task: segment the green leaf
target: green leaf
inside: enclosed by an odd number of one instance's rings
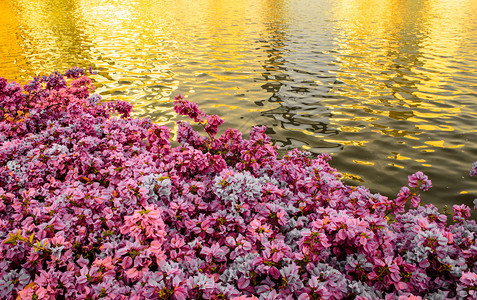
[[[15,236],[14,236],[12,237],[11,237],[4,241],[4,244],[10,244],[14,246],[15,246],[17,241],[15,240],[17,240]]]

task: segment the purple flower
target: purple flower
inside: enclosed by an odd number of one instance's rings
[[[414,174],[409,176],[408,179],[410,188],[411,187],[415,187],[415,188],[419,187],[421,190],[426,191],[433,186],[431,182],[425,174],[420,171],[419,171]]]
[[[383,260],[379,259],[375,259],[374,264],[374,269],[369,275],[370,280],[378,280],[383,282],[387,286],[399,282],[401,278],[399,266],[397,265],[396,260],[393,260],[392,257],[387,257]]]
[[[477,175],[477,161],[473,163],[471,168],[470,175],[470,176],[474,176]]]
[[[466,298],[473,299],[477,298],[477,292],[475,288],[477,285],[477,274],[469,271],[470,272],[465,272],[463,273],[461,278],[460,279],[460,283],[457,288],[457,294],[462,298]]]
[[[214,136],[217,134],[218,128],[220,125],[224,123],[224,120],[219,117],[220,116],[215,115],[211,116],[212,115],[207,115],[206,117],[206,121],[205,130],[210,136]]]
[[[174,106],[174,110],[179,114],[183,115],[188,116],[196,122],[202,122],[205,115],[199,108],[197,104],[189,101],[184,98],[183,96],[179,95],[175,97]]]
[[[454,215],[453,220],[457,222],[461,222],[467,219],[471,216],[469,207],[463,204],[461,205],[453,205]]]
[[[84,75],[84,69],[77,67],[73,67],[65,72],[65,77],[70,78],[78,78]]]
[[[109,102],[111,108],[121,115],[121,118],[127,118],[129,117],[133,107],[130,103],[123,101],[118,101],[120,100],[113,102]]]

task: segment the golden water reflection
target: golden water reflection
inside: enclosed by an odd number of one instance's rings
[[[338,50],[335,56],[339,66],[336,72],[338,80],[345,83],[338,88],[332,90],[332,94],[354,99],[354,103],[344,106],[339,100],[332,104],[333,113],[339,113],[340,118],[331,118],[331,123],[340,129],[341,133],[328,141],[356,140],[358,136],[368,136],[367,143],[360,142],[358,146],[376,150],[360,156],[377,161],[388,161],[387,166],[409,169],[409,164],[402,165],[402,161],[410,161],[437,175],[444,170],[456,178],[462,178],[463,171],[453,169],[457,161],[447,160],[451,168],[442,165],[446,157],[456,155],[465,161],[467,168],[475,157],[475,147],[471,132],[474,125],[470,120],[476,115],[475,97],[476,93],[475,85],[469,88],[476,80],[475,71],[476,63],[475,58],[476,17],[477,5],[473,0],[455,1],[426,0],[422,1],[384,1],[372,0],[350,1],[343,0],[335,6],[336,28]],[[365,127],[353,127],[357,118],[367,119],[378,116]],[[385,166],[383,172],[376,172],[370,176],[383,176],[383,180],[394,180],[393,175],[389,176]],[[369,135],[369,130],[381,134],[383,138]],[[393,145],[384,151],[379,150],[383,144]],[[448,187],[450,175],[443,183]],[[384,143],[390,137],[394,142]],[[347,168],[357,170],[359,166],[351,167]],[[362,175],[364,182],[370,179]],[[343,157],[357,155],[349,153]],[[347,121],[343,116],[350,116]],[[360,150],[348,149],[355,152]]]

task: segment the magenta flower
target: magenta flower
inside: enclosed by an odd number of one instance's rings
[[[477,161],[473,163],[471,168],[470,175],[470,176],[474,176],[477,175]]]
[[[375,259],[374,264],[374,270],[369,274],[368,278],[372,280],[378,280],[383,282],[387,286],[392,285],[390,284],[398,283],[401,279],[399,266],[397,265],[395,259],[394,261],[391,257],[387,257],[383,260],[379,259]]]
[[[468,271],[463,273],[461,278],[460,279],[460,284],[458,285],[457,292],[459,296],[459,297],[464,298],[472,299],[477,298],[477,291],[475,288],[477,285],[477,274],[473,272]]]
[[[471,216],[469,207],[463,204],[461,205],[453,205],[454,215],[453,220],[456,222],[461,222],[467,219]]]
[[[425,175],[420,171],[419,171],[414,174],[409,176],[408,179],[410,188],[411,187],[415,187],[415,188],[419,187],[421,190],[426,191],[433,186],[431,182],[426,175]]]
[[[197,104],[189,101],[184,98],[183,96],[179,95],[175,97],[174,105],[174,109],[177,113],[181,115],[188,116],[196,122],[202,122],[205,115],[199,108]]]
[[[65,77],[70,78],[78,78],[84,75],[84,69],[77,67],[73,67],[65,72]]]
[[[404,210],[404,206],[409,198],[411,197],[411,193],[408,187],[403,186],[400,191],[395,200],[398,212],[403,212]]]
[[[269,238],[271,236],[272,232],[272,228],[262,219],[254,219],[249,223],[248,228],[248,233],[251,238],[255,241]]]
[[[239,296],[241,297],[237,297],[230,299],[233,300],[258,300],[258,298],[254,296],[249,297],[247,296]]]
[[[203,247],[200,254],[205,255],[205,259],[209,264],[213,261],[218,261],[218,262],[226,260],[226,256],[224,256],[228,253],[228,249],[225,247],[221,247],[218,243],[214,243],[211,247]]]
[[[215,115],[211,116],[212,115],[207,115],[206,118],[205,126],[205,130],[210,136],[214,136],[217,134],[218,128],[220,125],[224,123],[224,120],[219,117],[220,116]]]
[[[252,244],[245,237],[240,234],[235,238],[229,235],[225,240],[225,244],[232,249],[233,249],[233,251],[230,255],[230,259],[234,259],[238,256],[244,255],[252,250]]]

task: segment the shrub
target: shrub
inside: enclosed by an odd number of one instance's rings
[[[56,72],[49,76],[38,77],[23,87],[0,78],[0,298],[5,299],[258,299],[465,299],[477,297],[477,249],[475,238],[477,227],[466,206],[454,206],[453,225],[447,225],[447,217],[431,205],[420,205],[420,192],[431,188],[431,183],[421,171],[409,176],[409,186],[401,188],[395,200],[373,193],[364,187],[347,186],[341,181],[339,173],[328,164],[329,154],[314,157],[308,152],[293,150],[280,159],[264,127],[253,127],[247,140],[234,128],[217,137],[217,129],[224,121],[217,116],[206,115],[194,104],[179,96],[175,100],[175,112],[190,117],[204,128],[206,136],[194,131],[189,123],[180,121],[177,139],[181,146],[171,147],[169,128],[152,123],[149,119],[130,118],[131,105],[121,101],[102,103],[98,95],[89,95],[93,88],[90,80],[80,68],[74,68],[63,75]]]

